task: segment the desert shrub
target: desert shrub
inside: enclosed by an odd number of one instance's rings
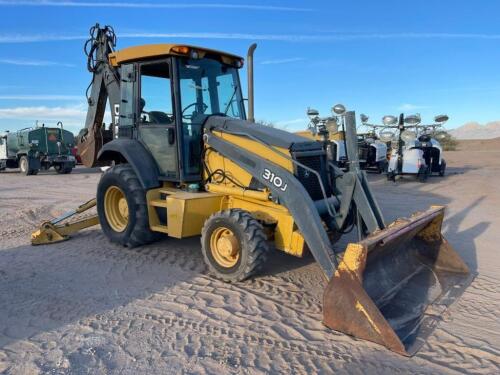
[[[456,139],[450,134],[443,130],[436,133],[435,137],[440,143],[443,148],[444,151],[454,151],[457,149],[458,143]]]

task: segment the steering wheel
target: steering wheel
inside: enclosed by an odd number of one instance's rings
[[[184,115],[185,111],[194,106],[195,106],[199,104],[196,102],[194,102],[185,107],[182,111],[182,118],[184,119],[191,120],[192,118],[192,114],[190,115]],[[202,115],[208,108],[208,106],[204,103],[202,103]]]

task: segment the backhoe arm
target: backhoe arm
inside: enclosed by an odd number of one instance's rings
[[[78,152],[84,165],[88,167],[93,167],[98,165],[97,160],[98,153],[104,144],[108,142],[114,138],[116,126],[118,125],[118,117],[120,97],[120,78],[119,71],[109,63],[108,55],[113,52],[116,42],[116,38],[113,29],[106,25],[103,29],[98,24],[90,29],[90,38],[85,45],[85,52],[87,56],[87,69],[93,74],[91,82],[87,90],[87,94],[88,108],[85,127],[80,133],[77,140]],[[103,125],[103,121],[108,98],[110,105],[110,109],[112,116],[112,123],[107,131]]]

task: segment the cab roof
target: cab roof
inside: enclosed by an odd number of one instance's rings
[[[196,51],[201,59],[207,53],[220,56],[224,63],[232,64],[236,61],[243,61],[242,57],[232,54],[207,48],[181,44],[147,44],[149,45],[144,45],[129,47],[109,54],[109,61],[114,66],[120,66],[122,63],[145,60],[153,58],[171,56],[189,56],[189,52],[183,53],[180,51]]]

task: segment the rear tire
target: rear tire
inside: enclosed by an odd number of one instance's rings
[[[446,163],[444,159],[442,159],[439,172],[439,176],[443,177],[445,175],[446,167]]]
[[[107,172],[103,174],[98,184],[97,193],[97,211],[102,229],[105,234],[111,242],[117,243],[127,247],[134,247],[153,242],[161,238],[161,234],[150,230],[146,196],[146,192],[140,183],[132,167],[128,164],[120,164],[110,168]]]
[[[64,166],[64,164],[58,164],[54,165],[54,168],[58,174],[69,174],[71,173],[73,168],[71,167]]]
[[[381,174],[387,171],[388,163],[386,162],[378,162],[377,165],[377,171],[380,175]]]
[[[396,173],[393,171],[389,171],[391,172],[387,172],[387,180],[390,181],[395,182],[396,180]]]
[[[232,209],[215,213],[207,219],[202,230],[201,241],[203,257],[211,273],[221,280],[228,282],[243,281],[260,270],[266,261],[269,250],[268,243],[261,224],[246,211],[239,209]]]
[[[426,182],[429,176],[430,172],[430,168],[427,166],[421,166],[417,175],[419,182],[423,183]]]

